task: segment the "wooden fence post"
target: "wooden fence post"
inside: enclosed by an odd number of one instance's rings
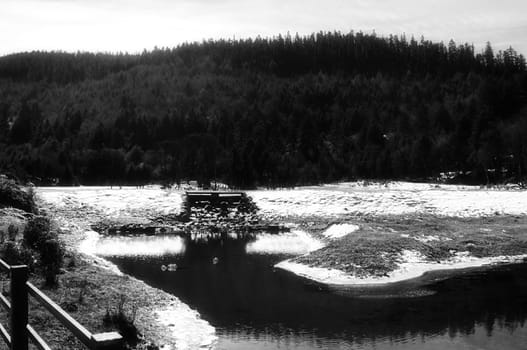
[[[11,266],[10,270],[11,274],[11,350],[28,350],[28,337],[27,333],[28,315],[28,294],[26,284],[28,277],[28,268],[24,265],[17,266]]]

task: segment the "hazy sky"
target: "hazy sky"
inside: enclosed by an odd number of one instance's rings
[[[519,0],[321,0],[151,0],[147,1],[131,0],[0,0],[0,55],[20,51],[39,50],[137,52],[155,47],[174,46],[181,42],[215,38],[270,36],[287,33],[307,34],[321,30],[359,31],[370,32],[374,30],[380,35],[406,33],[408,37],[413,34],[418,39],[422,34],[428,39],[437,40],[475,43],[477,49],[482,48],[486,41],[490,41],[496,49],[504,49],[511,45],[521,53],[527,54],[527,0]]]

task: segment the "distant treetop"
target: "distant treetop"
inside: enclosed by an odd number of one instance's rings
[[[354,31],[345,34],[340,32],[320,32],[305,36],[280,35],[270,38],[210,40],[199,43],[185,43],[173,48],[158,48],[138,54],[85,53],[45,52],[38,51],[19,53],[0,57],[0,77],[20,81],[45,81],[63,84],[90,79],[101,79],[109,74],[125,71],[138,65],[184,64],[188,66],[197,62],[201,63],[200,69],[233,70],[248,70],[275,74],[279,76],[288,76],[313,72],[344,72],[412,74],[433,74],[437,73],[452,74],[458,72],[476,71],[507,72],[524,71],[526,67],[525,57],[511,48],[495,54],[489,42],[482,53],[476,53],[473,46],[467,43],[458,45],[452,40],[447,45],[426,40],[422,37],[418,42],[413,36],[408,40],[405,35],[384,37]]]

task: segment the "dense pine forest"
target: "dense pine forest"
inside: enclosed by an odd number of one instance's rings
[[[107,54],[48,52],[21,53],[0,57],[0,172],[42,184],[58,181],[62,184],[142,184],[150,182],[178,183],[187,179],[196,179],[204,185],[215,179],[238,187],[285,186],[362,178],[381,179],[419,179],[436,178],[442,173],[454,173],[458,181],[479,183],[527,180],[527,78],[525,58],[513,49],[495,52],[490,44],[479,53],[470,45],[446,44],[399,36],[380,37],[373,34],[332,32],[302,37],[289,35],[272,38],[208,41],[146,51],[141,54]]]

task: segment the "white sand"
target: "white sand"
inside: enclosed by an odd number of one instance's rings
[[[336,239],[341,238],[345,236],[358,230],[359,230],[359,226],[358,225],[350,224],[336,224],[332,225],[325,231],[323,233],[324,236],[331,239]]]
[[[515,190],[485,189],[474,186],[459,186],[418,183],[393,182],[386,184],[375,183],[365,186],[359,182],[309,187],[301,187],[293,189],[269,191],[253,191],[249,193],[261,209],[262,213],[270,217],[307,216],[335,217],[347,214],[393,215],[419,213],[463,217],[472,217],[487,216],[496,214],[527,215],[527,191]]]
[[[159,186],[150,186],[140,189],[133,187],[97,187],[93,186],[86,187],[82,186],[80,187],[41,187],[37,189],[39,196],[46,202],[54,205],[58,207],[92,207],[110,217],[119,216],[141,216],[143,217],[173,213],[178,213],[181,209],[183,192],[174,190],[164,190]]]
[[[312,267],[287,260],[276,264],[275,267],[289,271],[306,278],[325,284],[333,284],[353,286],[354,285],[380,285],[407,280],[419,277],[425,273],[430,271],[445,270],[451,270],[478,267],[503,263],[513,263],[522,262],[527,255],[490,257],[484,258],[479,258],[472,256],[467,252],[459,252],[451,259],[438,263],[427,262],[419,252],[406,250],[402,252],[398,269],[383,277],[369,277],[363,278],[348,274],[342,270],[317,267]]]
[[[283,254],[302,255],[321,248],[325,245],[324,244],[307,233],[299,230],[287,233],[279,234],[260,234],[255,241],[247,244],[246,248],[246,252],[250,254]]]
[[[527,215],[527,191],[495,189],[482,189],[476,186],[439,185],[422,183],[392,182],[386,184],[376,183],[364,185],[361,181],[309,187],[302,187],[286,190],[260,190],[247,192],[253,198],[263,214],[271,218],[277,218],[289,216],[310,216],[335,217],[347,214],[355,214],[392,215],[417,213],[464,217],[488,216],[496,214]],[[94,208],[111,217],[120,216],[152,216],[179,212],[181,208],[183,191],[161,189],[160,186],[151,186],[141,189],[133,187],[112,187],[84,187],[42,187],[37,189],[39,196],[47,202],[64,207],[86,206]]]
[[[165,346],[161,347],[162,350],[181,350],[205,349],[213,349],[217,341],[217,337],[215,333],[215,329],[207,322],[201,319],[199,313],[178,300],[173,304],[168,306],[164,309],[155,311],[158,321],[167,327],[172,336],[175,341],[175,347]]]

